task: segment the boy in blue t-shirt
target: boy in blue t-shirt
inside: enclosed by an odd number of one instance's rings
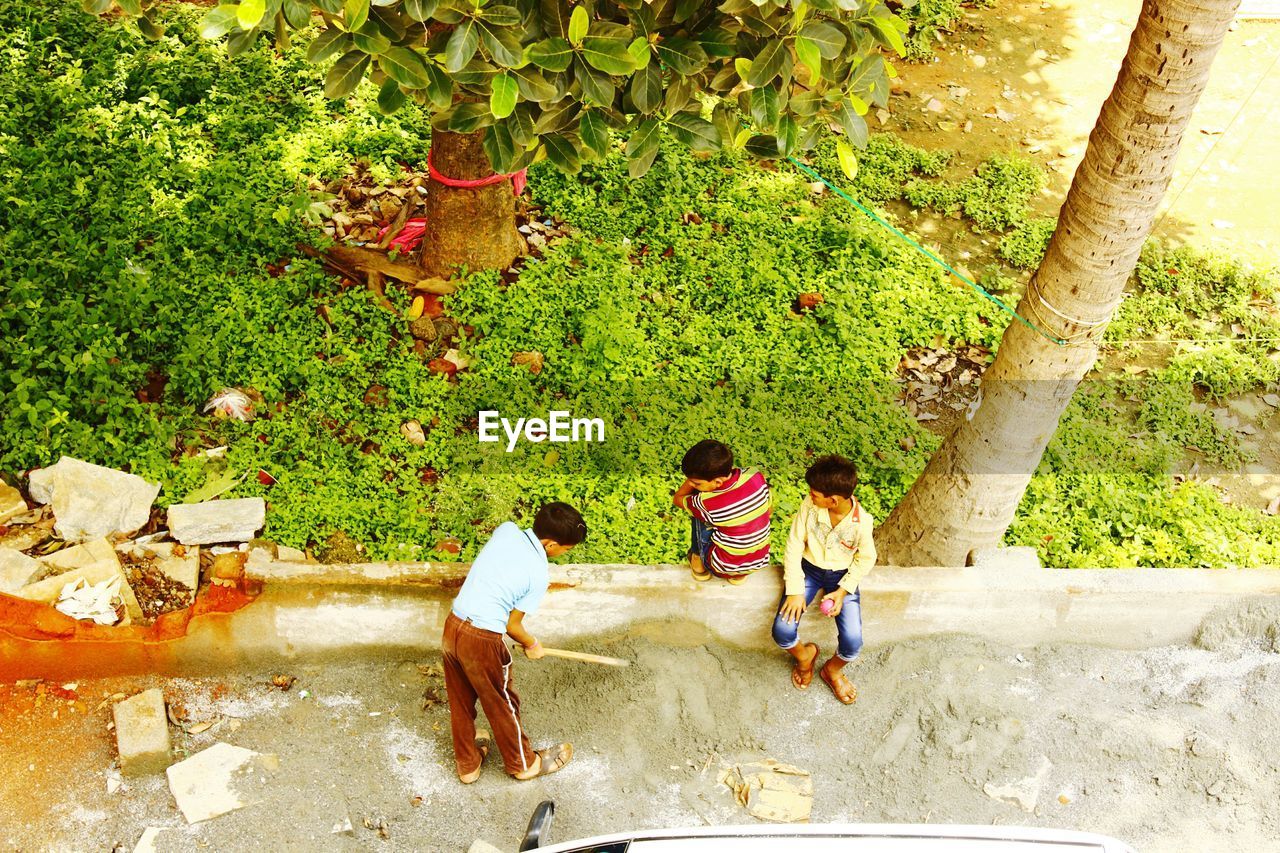
[[[537,609],[548,587],[548,558],[560,557],[586,538],[587,528],[579,512],[567,504],[553,501],[538,510],[531,530],[522,530],[513,522],[502,523],[477,555],[446,621],[442,645],[445,678],[458,777],[466,785],[479,779],[481,764],[489,748],[487,732],[476,733],[475,723],[477,699],[494,730],[494,737],[508,774],[521,781],[552,773],[566,765],[573,756],[572,744],[565,743],[540,751],[533,750],[521,724],[519,699],[511,679],[511,654],[502,639],[505,632],[520,644],[528,658],[535,660],[545,655],[539,643],[523,626],[523,617]]]

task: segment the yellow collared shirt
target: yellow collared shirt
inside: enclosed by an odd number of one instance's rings
[[[856,591],[861,581],[876,564],[876,552],[873,540],[874,519],[854,498],[852,510],[832,528],[828,510],[816,507],[806,496],[792,524],[785,547],[783,569],[786,595],[803,595],[805,588],[801,559],[827,571],[848,571],[839,585],[850,593]]]

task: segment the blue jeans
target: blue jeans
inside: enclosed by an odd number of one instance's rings
[[[691,517],[691,535],[690,552],[699,556],[703,562],[704,571],[709,571],[709,552],[712,542],[713,528],[695,517]]]
[[[838,640],[838,657],[845,662],[852,661],[858,654],[863,644],[860,605],[860,591],[855,591],[845,596],[840,614],[835,617]],[[817,567],[806,560],[802,560],[805,583],[804,599],[806,607],[819,595],[835,591],[846,572],[825,570]],[[780,648],[788,651],[798,644],[799,622],[785,621],[780,611],[786,599],[785,593],[778,606],[779,611],[775,619],[772,630],[773,639]]]

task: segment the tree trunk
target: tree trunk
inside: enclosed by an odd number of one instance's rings
[[[1103,329],[1118,304],[1169,182],[1184,129],[1207,81],[1209,70],[1240,0],[1146,0],[1114,88],[1103,107],[1064,204],[1047,252],[1018,306],[1018,313],[1069,344],[1062,347],[1015,320],[1006,328],[995,362],[982,379],[980,406],[945,441],[901,503],[888,516],[876,534],[877,549],[883,563],[906,566],[955,566],[967,564],[976,548],[998,545],[1079,381],[1094,364]]]
[[[449,277],[458,266],[473,269],[506,269],[523,250],[522,241],[515,227],[515,206],[511,180],[503,180],[487,186],[471,189],[448,187],[433,178],[429,183],[425,204],[426,225],[419,262],[428,277]],[[477,180],[495,174],[481,145],[484,131],[471,134],[433,132],[431,157],[433,166],[438,173],[454,180]]]

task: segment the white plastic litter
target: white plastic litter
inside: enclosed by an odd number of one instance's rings
[[[248,421],[253,419],[255,415],[253,401],[245,392],[237,388],[224,388],[212,397],[206,404],[203,410],[206,414],[211,411],[217,416],[228,417],[243,421]]]
[[[64,586],[55,607],[58,611],[80,620],[90,619],[100,625],[113,625],[119,620],[115,602],[120,600],[120,588],[121,578],[117,576],[91,585],[81,578]]]

